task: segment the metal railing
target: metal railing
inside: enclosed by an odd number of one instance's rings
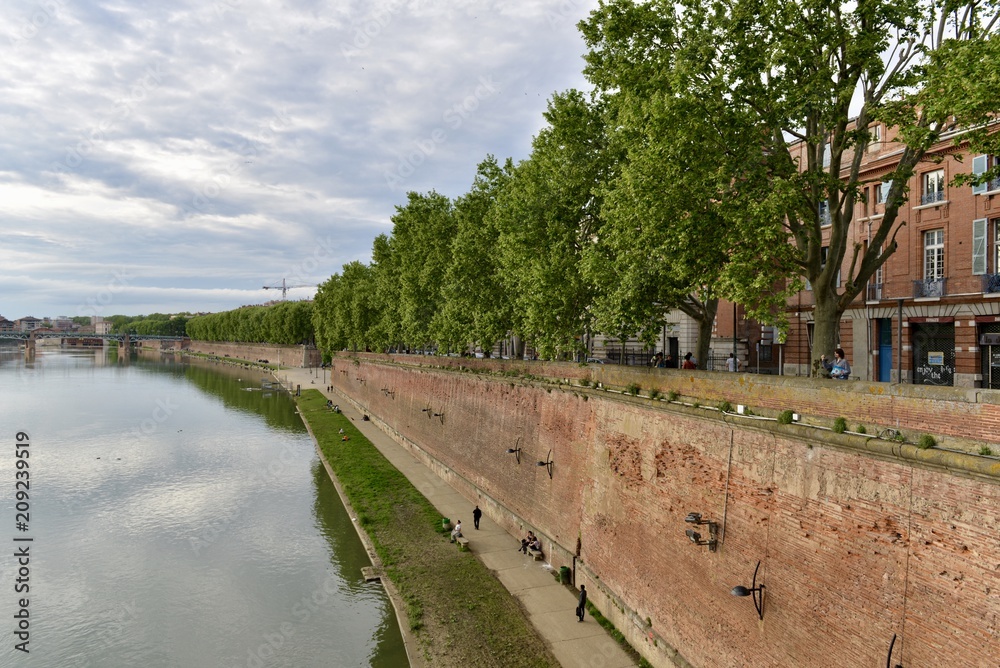
[[[944,200],[944,192],[943,190],[937,191],[925,193],[921,196],[921,205],[934,204],[932,203],[940,202]]]
[[[992,274],[986,274],[982,276],[982,289],[983,293],[1000,293],[1000,273],[994,273]]]
[[[914,298],[931,297],[943,297],[946,293],[946,277],[939,279],[931,279],[917,280],[913,281],[914,287]]]

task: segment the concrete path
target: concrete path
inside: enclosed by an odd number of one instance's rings
[[[470,541],[470,550],[490,569],[495,572],[502,583],[521,603],[537,631],[547,641],[561,666],[576,668],[623,668],[637,665],[588,614],[582,624],[575,617],[577,599],[571,590],[555,581],[550,565],[519,553],[519,538],[509,534],[484,515],[478,531],[473,527],[472,512],[474,505],[371,422],[363,421],[359,412],[339,394],[327,392],[323,372],[317,369],[287,369],[275,374],[291,390],[298,384],[303,389],[317,389],[340,406],[347,417],[354,418],[355,425],[412,484],[436,507],[443,517],[463,521],[463,533]]]

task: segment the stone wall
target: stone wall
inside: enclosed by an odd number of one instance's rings
[[[247,344],[239,343],[215,342],[192,340],[185,349],[198,353],[216,355],[220,357],[229,357],[251,361],[268,360],[269,363],[292,367],[314,367],[320,365],[320,353],[313,346],[295,345]]]
[[[1000,639],[1000,470],[987,458],[943,452],[796,425],[724,415],[715,411],[522,377],[479,374],[412,364],[420,360],[370,357],[362,360],[334,359],[331,383],[516,536],[531,528],[541,534],[551,566],[574,567],[577,584],[586,583],[592,599],[653,665],[825,667],[883,666],[892,636],[898,635],[891,664],[995,666]],[[793,400],[819,414],[881,413],[880,406],[919,405],[915,398],[872,392],[867,385],[788,379],[817,385],[810,394],[796,384],[763,385],[753,376],[649,371],[648,379],[733,400],[737,393],[779,406]],[[588,373],[611,385],[625,380],[626,370],[547,364],[565,381]],[[691,527],[708,537],[709,528],[683,522],[690,511],[719,524],[717,551],[693,544],[684,533]],[[729,595],[735,585],[749,586],[757,561],[765,589],[763,621],[750,600]],[[931,397],[937,420],[957,427],[971,413],[947,408],[949,398]],[[478,360],[479,365],[513,373],[510,362]],[[958,406],[995,410],[996,404],[966,401]],[[468,367],[473,360],[444,360],[448,365]],[[521,460],[508,452],[521,447]]]

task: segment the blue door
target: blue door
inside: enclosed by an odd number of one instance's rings
[[[891,382],[893,348],[892,343],[892,318],[881,318],[877,320],[879,361],[878,380],[884,382]]]

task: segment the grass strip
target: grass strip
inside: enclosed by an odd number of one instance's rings
[[[587,610],[596,622],[609,633],[609,634],[622,648],[631,658],[637,661],[640,668],[653,668],[651,664],[635,650],[622,633],[618,631],[612,622],[602,615],[602,614],[589,600],[586,602]]]
[[[418,641],[425,660],[433,666],[493,666],[506,668],[559,666],[549,650],[530,624],[522,608],[491,571],[469,552],[459,552],[442,527],[441,514],[358,430],[351,419],[326,407],[326,399],[318,390],[304,390],[296,402],[357,515],[357,520],[369,536],[385,568],[385,575],[393,581],[405,603],[408,622]]]

